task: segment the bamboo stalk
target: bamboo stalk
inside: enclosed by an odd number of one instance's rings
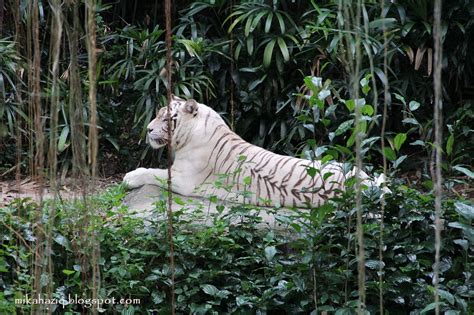
[[[388,80],[388,62],[387,58],[388,52],[388,45],[387,32],[386,27],[385,20],[383,20],[382,29],[383,33],[384,47],[384,54],[383,69],[387,82],[384,86],[384,96],[382,120],[381,131],[380,138],[381,136],[381,149],[384,153],[385,145],[385,136],[387,113],[389,100],[390,96]],[[384,313],[383,290],[383,267],[382,263],[383,259],[384,237],[384,227],[385,205],[385,195],[382,193],[381,208],[380,230],[379,247],[379,310],[381,315],[385,314]],[[387,160],[385,154],[382,154],[383,164],[383,173],[385,177],[387,170]],[[381,0],[381,15],[384,11],[384,0]],[[385,187],[386,183],[384,181],[383,185],[382,189]]]
[[[21,74],[19,69],[16,69],[16,79],[15,77],[16,92],[15,96],[17,105],[19,109],[16,114],[15,138],[16,144],[16,169],[15,178],[17,194],[19,194],[20,189],[21,173],[22,147],[23,145],[22,140],[21,128],[22,130],[23,121],[21,115],[19,114],[23,107]],[[19,0],[15,0],[12,4],[12,14],[14,19],[15,29],[15,33],[14,38],[16,51],[18,56],[21,56],[21,31],[20,24],[21,26],[20,13],[20,4]]]
[[[57,158],[58,119],[59,105],[59,69],[60,47],[62,35],[62,20],[61,7],[58,0],[51,0],[52,19],[51,26],[51,45],[52,59],[51,74],[52,78],[51,89],[50,112],[50,131],[49,154],[50,184],[51,187],[56,188]]]
[[[230,56],[231,58],[230,63],[231,61],[230,68],[230,94],[231,116],[231,121],[230,119],[231,130],[235,131],[235,105],[234,94],[235,86],[234,82],[233,75],[235,69],[234,48],[234,41],[233,32],[231,32],[230,35]],[[234,4],[233,0],[231,0],[230,3],[230,11],[229,15],[231,16],[231,20],[230,25],[232,25],[234,21],[234,16],[230,14],[234,13],[233,12]]]
[[[357,103],[359,96],[359,76],[361,60],[361,52],[360,48],[361,42],[361,35],[360,37],[361,28],[360,21],[363,2],[359,0],[355,3],[355,12],[351,1],[341,1],[339,3],[339,8],[344,18],[344,25],[340,27],[345,29],[345,47],[347,66],[351,80],[351,97],[355,102],[355,118],[354,122],[355,142],[356,190],[356,226],[357,244],[356,251],[358,266],[358,313],[361,314],[365,312],[365,252],[364,238],[362,218],[362,203],[360,171],[362,170],[361,141],[362,133],[361,135],[360,124],[361,110]],[[355,56],[352,55],[352,45],[354,46]],[[355,29],[355,32],[350,31]]]
[[[53,279],[53,263],[51,255],[52,249],[52,232],[54,228],[56,212],[56,200],[58,193],[57,180],[57,155],[58,123],[59,101],[60,94],[59,87],[59,69],[60,51],[62,35],[62,12],[61,5],[59,0],[51,0],[50,4],[52,13],[51,30],[50,35],[51,39],[51,53],[52,57],[51,66],[51,89],[50,112],[50,132],[49,153],[48,157],[49,161],[49,173],[50,187],[54,193],[52,203],[48,214],[50,219],[46,227],[47,232],[46,241],[47,269],[49,278]],[[52,298],[53,290],[53,282],[49,280],[46,290],[48,298]],[[48,315],[52,313],[52,308],[47,308]]]
[[[98,144],[97,93],[97,71],[96,26],[95,20],[96,16],[96,0],[88,0],[86,3],[86,12],[87,22],[86,26],[88,61],[89,93],[88,95],[89,103],[89,113],[90,117],[89,126],[89,144],[88,148],[89,156],[89,165],[91,170],[91,174],[89,188],[93,190],[96,186],[97,168]],[[85,208],[86,234],[88,239],[88,244],[92,251],[90,264],[92,269],[92,299],[97,299],[100,288],[100,269],[99,265],[100,251],[100,246],[96,237],[97,229],[96,227],[98,218],[94,213],[94,206],[86,203]],[[97,308],[92,309],[93,314],[97,314]]]
[[[34,137],[30,138],[30,142],[34,141],[35,145],[33,149],[34,155],[34,170],[35,178],[39,188],[38,197],[39,202],[36,211],[35,225],[36,227],[34,231],[36,238],[34,261],[34,278],[33,291],[35,296],[42,294],[42,289],[41,278],[43,271],[44,247],[44,230],[42,222],[43,202],[43,195],[44,147],[44,138],[42,121],[41,94],[40,76],[41,72],[41,49],[39,36],[40,34],[38,0],[33,0],[30,4],[29,11],[31,18],[31,28],[27,29],[31,32],[33,60],[30,63],[30,72],[29,83],[31,99],[30,99],[33,118]],[[31,309],[32,314],[44,311],[42,305],[33,305]]]
[[[95,20],[96,0],[89,0],[86,2],[87,26],[86,28],[87,32],[87,38],[88,64],[89,92],[89,112],[90,118],[89,135],[88,160],[91,170],[91,174],[93,181],[97,174],[97,164],[98,142],[97,113],[97,101],[96,97],[97,93],[97,62],[96,39],[96,27]]]
[[[434,118],[435,138],[434,142],[435,156],[435,173],[431,175],[434,176],[435,204],[435,265],[434,263],[435,311],[436,315],[440,314],[439,299],[440,253],[441,247],[441,233],[442,225],[441,221],[442,183],[442,174],[441,170],[442,164],[442,125],[443,121],[442,116],[442,88],[441,84],[442,74],[441,72],[442,68],[441,20],[442,0],[435,0],[434,5],[434,21],[433,25],[434,49],[434,70],[433,74],[434,94]]]
[[[0,0],[0,38],[3,37],[3,32],[4,16],[4,0]]]
[[[170,250],[170,257],[169,257],[171,273],[171,313],[175,315],[175,268],[174,253],[173,230],[172,196],[172,174],[171,170],[172,156],[171,112],[170,106],[172,99],[172,71],[171,67],[172,63],[172,44],[171,31],[172,33],[171,24],[171,0],[165,0],[165,18],[166,34],[165,38],[166,44],[166,69],[167,91],[167,121],[168,141],[167,145],[168,159],[168,177],[167,181],[168,199],[168,207],[167,211],[168,225],[168,238]]]
[[[72,154],[73,174],[73,178],[77,178],[81,183],[81,188],[86,186],[83,182],[84,176],[88,173],[86,167],[86,149],[83,112],[84,112],[82,97],[82,89],[78,58],[79,52],[79,33],[80,24],[79,17],[79,1],[74,1],[70,6],[72,20],[72,24],[65,22],[68,39],[70,61],[69,66],[69,98],[68,103]],[[82,196],[85,197],[85,192],[83,188]]]

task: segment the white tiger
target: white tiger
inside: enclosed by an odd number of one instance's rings
[[[229,128],[221,117],[211,108],[192,99],[186,100],[173,96],[170,106],[171,112],[172,136],[171,143],[175,156],[171,170],[172,176],[172,191],[187,196],[216,196],[220,199],[237,198],[240,202],[244,201],[256,205],[298,207],[319,206],[338,192],[343,190],[346,176],[354,176],[354,170],[345,175],[343,163],[332,162],[323,165],[318,161],[311,161],[288,156],[279,155],[246,142]],[[168,176],[168,169],[155,169],[139,168],[126,174],[123,180],[129,188],[135,188],[146,184],[161,185]],[[167,107],[160,109],[156,117],[148,126],[148,139],[151,146],[156,149],[165,146],[168,142]],[[318,170],[313,178],[308,175],[308,167]],[[365,180],[368,176],[361,171],[359,176]],[[222,186],[216,186],[215,182],[221,182]]]

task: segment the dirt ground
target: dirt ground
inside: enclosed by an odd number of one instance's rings
[[[6,205],[16,198],[31,198],[34,200],[40,200],[40,198],[52,198],[53,194],[51,186],[46,182],[41,190],[41,185],[30,177],[26,177],[18,182],[15,180],[0,180],[0,208]],[[63,182],[59,183],[59,193],[62,198],[72,198],[81,194],[82,189],[78,181],[71,178],[67,178]],[[117,174],[112,176],[97,178],[95,186],[93,190],[96,193],[104,190],[110,186],[121,182],[124,174]]]
[[[40,185],[29,177],[27,177],[18,182],[14,180],[0,180],[0,208],[6,205],[16,198],[25,198],[29,197],[35,200],[40,200],[41,196],[40,195],[41,192]],[[75,180],[71,178],[67,178],[59,184],[59,193],[62,198],[72,198],[81,194],[82,190],[80,184]],[[468,199],[474,201],[474,187],[467,183],[458,183],[445,192],[452,197],[455,196]],[[123,178],[124,174],[116,174],[112,176],[102,177],[97,178],[96,185],[93,190],[94,194],[104,190],[110,186],[121,182]],[[42,190],[43,191],[42,198],[52,198],[53,195],[52,190],[49,184],[45,183]],[[417,178],[407,176],[405,179],[412,183],[418,182]],[[468,182],[468,178],[462,176],[461,181]]]

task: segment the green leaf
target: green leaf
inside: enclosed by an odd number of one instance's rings
[[[393,162],[393,168],[398,168],[398,167],[407,157],[407,155],[403,155],[398,158],[397,159],[397,160]]]
[[[252,25],[250,29],[250,32],[253,32],[257,26],[260,22],[260,21],[264,15],[268,14],[268,12],[266,11],[262,11],[264,12],[260,12],[255,18],[252,23]]]
[[[239,59],[240,53],[243,46],[239,43],[238,43],[234,53],[234,57],[237,61]]]
[[[457,239],[453,241],[455,244],[460,245],[463,249],[467,251],[469,246],[468,241],[464,239]]]
[[[283,38],[279,37],[278,40],[278,44],[283,57],[285,62],[288,62],[290,59],[289,51],[287,46],[286,43]]]
[[[0,257],[0,273],[9,273],[10,271],[9,266],[4,259]],[[0,297],[1,299],[1,294]]]
[[[424,146],[426,145],[424,141],[420,140],[417,140],[411,143],[410,144],[410,145],[415,146],[415,145]]]
[[[117,151],[120,151],[120,147],[116,140],[108,136],[106,136],[106,140],[108,140],[114,147]]]
[[[263,82],[264,82],[267,77],[267,74],[264,75],[260,78],[251,82],[248,87],[249,91],[251,91],[253,90],[259,85]]]
[[[353,99],[349,99],[351,100],[348,100],[344,102],[347,108],[350,112],[354,111],[355,107],[355,101]]]
[[[272,39],[266,46],[264,52],[264,53],[263,59],[264,67],[268,68],[271,63],[273,51],[276,41],[276,39]]]
[[[346,143],[346,147],[352,147],[355,142],[357,133],[358,133],[357,130],[354,130],[349,138]]]
[[[128,305],[121,311],[121,315],[135,315],[135,307],[132,305]]]
[[[337,136],[341,135],[347,131],[352,127],[354,121],[355,120],[351,119],[340,124],[338,128],[336,129],[335,134]]]
[[[2,98],[0,104],[4,104],[5,102],[5,85],[3,75],[4,74],[0,73],[0,91]],[[0,118],[2,114],[4,113],[0,112]],[[3,112],[3,109],[2,110]]]
[[[406,102],[404,97],[403,96],[396,93],[394,93],[395,98],[402,102],[403,105],[406,105]]]
[[[277,252],[275,246],[269,246],[265,248],[264,253],[265,251],[265,256],[268,261],[271,261],[273,259]]]
[[[250,176],[246,176],[243,180],[244,184],[246,185],[250,185],[251,183],[251,178]]]
[[[73,270],[63,269],[62,272],[68,276],[75,273],[75,271]]]
[[[342,308],[338,309],[335,313],[335,315],[352,315],[353,313],[352,309],[350,308]]]
[[[148,281],[155,281],[159,279],[159,276],[152,274],[148,276],[143,280]]]
[[[362,91],[366,96],[370,90],[371,89],[369,85],[366,85],[362,87]]]
[[[307,170],[308,175],[312,178],[314,178],[316,174],[316,169],[313,167],[308,167]]]
[[[406,141],[407,137],[406,133],[398,133],[394,139],[394,143],[395,149],[397,151],[399,151],[403,143]]]
[[[371,105],[367,104],[363,106],[362,110],[362,114],[369,115],[367,116],[372,116],[374,112],[374,108]]]
[[[372,137],[365,139],[361,142],[361,146],[362,148],[366,146],[369,147],[371,147],[374,143],[380,139],[380,136],[374,136],[376,137]]]
[[[64,151],[66,147],[66,142],[68,137],[69,131],[69,126],[65,126],[62,130],[60,136],[58,140],[58,152],[60,153]]]
[[[282,16],[279,12],[275,12],[275,14],[277,17],[279,23],[280,29],[281,34],[284,34],[285,33],[286,29],[283,17]]]
[[[407,124],[420,125],[418,121],[414,118],[406,118],[402,120],[402,124],[403,123]]]
[[[244,15],[242,15],[240,16],[234,20],[234,21],[229,28],[228,31],[229,34],[233,32],[232,31],[237,24],[241,22],[240,21],[246,16]]]
[[[448,301],[452,306],[454,303],[454,297],[450,292],[443,290],[440,289],[439,291],[438,289],[439,295],[442,299]]]
[[[409,105],[409,109],[412,111],[414,111],[418,109],[421,105],[419,102],[415,101],[410,101]]]
[[[469,220],[474,220],[474,206],[461,202],[455,202],[455,209],[460,215]]]
[[[394,151],[390,148],[389,147],[385,147],[384,150],[384,156],[388,159],[392,161],[396,160],[396,155],[395,151]]]
[[[270,30],[273,18],[273,12],[270,12],[268,16],[267,17],[265,24],[265,33],[268,33]]]
[[[308,139],[307,142],[308,146],[312,149],[314,149],[315,145],[316,147],[316,143],[315,139]],[[320,155],[316,153],[316,156],[318,156]],[[323,146],[322,148],[324,148]]]
[[[70,245],[68,240],[62,235],[61,234],[57,234],[54,239],[55,242],[61,245],[67,249],[70,249]]]
[[[213,296],[215,296],[219,291],[214,285],[208,284],[206,284],[202,286],[202,290],[207,294]]]
[[[369,94],[368,93],[371,89],[369,85],[370,81],[368,80],[372,77],[371,74],[367,74],[362,80],[361,78],[360,84],[362,88],[362,90],[365,95]]]
[[[464,232],[468,232],[474,229],[471,226],[460,222],[452,222],[448,223],[448,225],[449,227],[463,230]]]
[[[465,174],[466,175],[472,179],[473,177],[474,179],[474,172],[473,172],[470,170],[464,167],[457,165],[452,167],[453,169]]]
[[[253,21],[253,17],[251,16],[247,19],[245,27],[245,36],[248,37],[250,33],[251,26]]]
[[[383,261],[375,260],[368,260],[365,262],[365,266],[370,269],[374,270],[378,270],[381,266],[383,269],[385,265]]]
[[[330,154],[328,154],[324,156],[321,160],[321,164],[323,164],[323,165],[330,161],[334,159],[334,157]]]
[[[373,20],[369,23],[369,27],[371,28],[378,29],[376,28],[383,29],[384,27],[387,29],[391,28],[397,21],[395,18],[381,18]]]
[[[424,314],[427,313],[427,312],[432,310],[435,309],[436,305],[436,303],[430,303],[432,304],[428,304],[423,310],[421,310],[420,314]]]
[[[238,162],[241,162],[246,161],[247,157],[248,156],[243,155],[239,155],[238,160]]]
[[[248,37],[246,42],[247,46],[247,51],[249,55],[252,55],[253,53],[254,48],[254,44],[253,35],[252,35]]]
[[[323,181],[325,181],[330,177],[334,175],[334,173],[332,172],[325,172],[323,176]]]
[[[376,67],[375,69],[374,67],[374,71],[377,75],[384,85],[387,85],[388,84],[388,80],[386,76],[385,75],[385,74],[381,69]]]
[[[304,79],[305,84],[308,88],[314,92],[314,91],[316,88],[312,81],[310,76],[306,76]]]
[[[159,304],[163,302],[165,297],[163,292],[157,292],[155,291],[151,293],[153,303],[158,304]]]

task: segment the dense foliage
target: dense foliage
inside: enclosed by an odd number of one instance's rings
[[[338,314],[353,314],[357,304],[357,256],[355,252],[354,204],[345,196],[312,211],[301,210],[288,214],[246,206],[238,206],[220,214],[210,215],[208,228],[202,224],[207,215],[207,205],[189,213],[187,201],[176,199],[183,209],[175,212],[176,298],[178,312],[186,314],[246,314],[250,311],[260,314],[273,314],[284,311],[288,314],[334,311]],[[366,248],[367,309],[372,313],[377,313],[379,300],[378,273],[382,271],[384,287],[384,308],[391,314],[423,314],[433,308],[432,264],[434,252],[434,236],[432,222],[433,196],[422,194],[398,184],[386,201],[383,262],[379,260],[379,216],[380,200],[377,191],[367,195],[364,204],[364,229]],[[116,187],[86,202],[100,210],[101,216],[94,229],[101,248],[100,268],[102,277],[100,298],[117,298],[140,299],[141,303],[127,306],[127,312],[121,304],[101,306],[109,313],[116,311],[126,314],[148,314],[155,311],[159,314],[169,314],[170,271],[168,258],[169,250],[166,220],[157,219],[164,216],[166,205],[164,201],[158,201],[154,210],[146,216],[132,214],[121,203],[124,193],[123,187]],[[440,294],[443,310],[450,314],[465,314],[472,310],[473,296],[472,278],[474,238],[472,223],[474,216],[474,205],[460,201],[446,200],[443,205],[444,215]],[[78,210],[85,204],[66,202],[57,205],[55,218],[48,217],[52,207],[45,207],[44,225],[53,227],[52,234],[54,245],[52,249],[54,297],[59,299],[77,295],[83,298],[90,288],[91,268],[88,249],[82,249],[86,240],[77,234],[76,225],[86,220]],[[28,200],[19,200],[0,210],[0,223],[11,228],[1,230],[0,270],[1,276],[0,313],[10,313],[15,310],[14,299],[23,297],[30,292],[31,252],[27,249],[35,243],[30,217],[36,205]],[[266,228],[258,214],[263,211],[274,212],[280,227],[275,230]],[[83,305],[63,305],[69,315],[84,312]],[[28,306],[21,306],[26,313]]]
[[[376,169],[386,157],[393,182],[382,213],[379,193],[365,194],[362,207],[365,250],[366,310],[378,313],[382,277],[383,306],[387,314],[425,314],[434,310],[434,204],[432,176],[434,145],[433,98],[433,0],[362,1],[360,27],[355,27],[345,18],[341,1],[272,0],[176,0],[173,15],[173,93],[202,102],[217,110],[235,131],[248,141],[280,153],[311,159],[353,161],[357,135],[361,135],[360,152],[367,168]],[[242,205],[211,217],[209,226],[204,224],[205,208],[189,213],[187,201],[174,200],[184,208],[175,213],[176,291],[177,310],[181,313],[289,314],[331,312],[338,314],[354,314],[358,300],[358,261],[353,190],[319,208],[288,213]],[[22,298],[36,289],[57,298],[98,294],[100,298],[140,298],[141,304],[103,304],[101,311],[128,314],[170,314],[171,276],[166,222],[137,217],[121,204],[125,191],[120,185],[103,194],[66,201],[59,198],[39,203],[20,198],[0,209],[0,313],[28,312],[31,305],[15,306],[15,298]],[[52,50],[56,30],[52,26],[54,2],[14,0],[0,9],[0,177],[13,175],[18,161],[20,174],[48,174],[55,179],[54,171],[36,168],[35,162],[58,156],[59,172],[64,179],[77,167],[77,151],[82,153],[81,165],[85,165],[90,113],[88,105],[89,83],[86,27],[83,20],[85,1],[63,1],[60,11],[64,31],[60,41],[59,80],[53,89]],[[146,126],[166,100],[164,24],[162,1],[118,1],[99,1],[96,12],[98,57],[99,172],[104,175],[122,173],[142,164],[148,166],[163,164],[162,151],[152,151],[145,143]],[[474,61],[472,57],[474,32],[474,2],[469,0],[443,1],[442,41],[443,49],[443,170],[448,180],[444,180],[443,219],[439,293],[442,311],[449,314],[473,313],[473,289],[474,205],[464,198],[472,192],[474,140]],[[278,230],[262,229],[258,212],[274,212],[281,226]],[[59,313],[76,314],[89,312],[85,305],[65,303],[54,310]],[[33,45],[32,19],[38,8],[39,45]],[[151,216],[162,219],[167,205],[158,200]],[[360,48],[360,71],[355,75],[350,66]],[[58,111],[54,110],[52,93],[59,87]],[[39,138],[57,139],[52,145],[37,145]],[[387,109],[385,134],[381,134],[385,101]],[[31,98],[39,96],[39,108],[35,108]],[[40,83],[31,73],[40,68]],[[100,273],[100,286],[90,279]],[[56,131],[52,119],[57,113],[59,121]],[[40,87],[40,95],[33,93],[35,83]],[[33,63],[33,53],[38,53],[38,64]],[[412,182],[397,179],[402,174]],[[379,257],[381,239],[383,258]]]

